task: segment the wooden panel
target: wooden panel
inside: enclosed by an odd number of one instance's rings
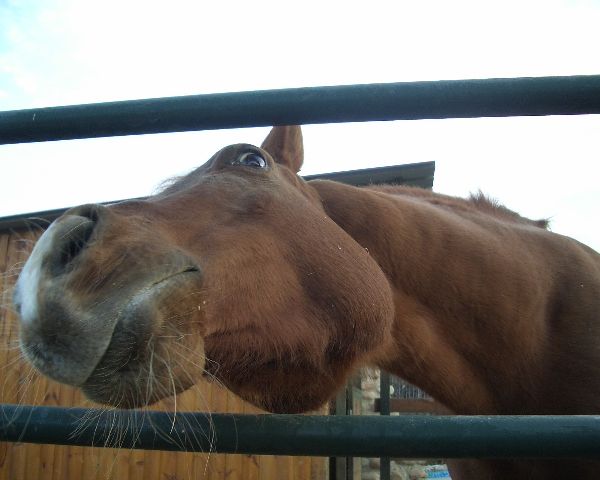
[[[126,449],[69,447],[65,446],[0,443],[0,480],[36,479],[53,480],[75,479],[98,480],[184,480],[193,479],[216,480],[257,480],[262,479],[323,480],[327,478],[326,458],[312,457],[286,457],[238,455],[221,455],[209,453],[135,451]],[[38,233],[28,231],[0,233],[0,365],[0,403],[13,403],[58,406],[98,407],[85,399],[78,390],[45,379],[23,361],[18,345],[18,322],[11,306],[12,291],[19,271],[30,252]],[[202,382],[177,397],[177,410],[242,413],[262,413],[215,383]],[[172,411],[175,405],[174,399],[165,399],[150,409]]]
[[[444,415],[448,415],[452,413],[448,408],[433,400],[425,399],[402,399],[390,398],[390,412],[411,413],[422,413]],[[380,399],[375,399],[375,404],[374,409],[376,412],[380,412]]]

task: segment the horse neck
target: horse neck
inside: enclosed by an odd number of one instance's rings
[[[511,410],[526,397],[532,388],[527,379],[535,365],[543,329],[536,317],[539,313],[542,284],[530,270],[535,270],[535,256],[523,246],[528,242],[522,236],[542,234],[543,230],[499,221],[485,215],[433,204],[421,195],[400,189],[394,194],[322,181],[310,182],[318,192],[328,215],[370,253],[385,273],[394,291],[395,321],[389,342],[373,355],[373,363],[421,387],[452,410],[461,413],[493,413]]]

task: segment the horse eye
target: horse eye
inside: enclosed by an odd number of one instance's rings
[[[259,154],[255,152],[248,152],[241,155],[235,163],[238,164],[255,168],[266,168],[267,164],[264,158]]]

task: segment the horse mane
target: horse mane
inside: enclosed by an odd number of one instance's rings
[[[497,200],[485,195],[481,190],[476,193],[471,193],[467,201],[474,205],[477,209],[495,216],[503,217],[521,223],[529,224],[544,229],[548,229],[549,225],[549,219],[543,219],[533,220],[522,216],[512,210],[508,209]]]
[[[168,194],[175,193],[180,190],[181,190],[184,185],[186,180],[195,170],[187,174],[183,175],[173,176],[162,180],[159,184],[155,186],[153,190],[152,195],[157,196],[163,196]]]
[[[477,212],[485,214],[501,220],[548,229],[550,220],[546,219],[533,220],[522,216],[514,211],[509,209],[496,200],[486,195],[480,190],[475,193],[471,193],[468,198],[453,197],[417,187],[394,185],[379,185],[367,187],[388,194],[401,195],[405,195],[422,199],[431,204],[465,212]]]

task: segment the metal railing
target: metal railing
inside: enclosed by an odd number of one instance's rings
[[[485,117],[593,114],[600,113],[600,75],[586,76],[461,80],[301,88],[187,96],[32,109],[0,112],[0,144],[185,131],[280,125],[395,120]]]
[[[272,125],[407,119],[600,114],[600,75],[588,76],[471,80],[321,87],[166,98],[0,112],[0,144],[196,130]],[[135,421],[123,421],[122,446],[135,448],[186,449],[223,452],[299,455],[404,457],[559,457],[600,458],[600,416],[466,417],[457,416],[347,417],[260,415],[217,415],[178,413],[174,421],[172,414],[159,412],[114,412],[115,418],[134,415]],[[10,441],[47,442],[77,445],[103,445],[106,440],[102,424],[95,429],[95,435],[73,433],[80,425],[83,410],[42,407],[16,407],[4,404],[0,418],[0,439]],[[178,432],[175,439],[163,432]],[[97,422],[105,422],[101,414]]]
[[[337,456],[415,458],[600,458],[600,416],[336,416],[217,414],[180,412],[176,414],[151,411],[106,411],[75,408],[39,407],[4,405],[0,409],[0,440],[84,446],[118,446],[125,448],[177,451],[315,456]]]

